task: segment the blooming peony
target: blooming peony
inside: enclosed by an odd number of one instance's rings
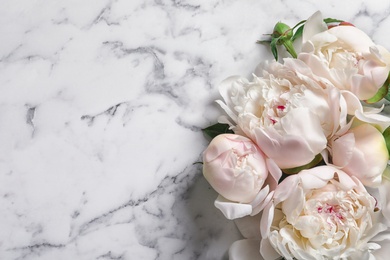
[[[225,102],[219,101],[219,103],[233,121],[232,125],[235,132],[249,137],[260,146],[262,151],[282,169],[292,168],[304,165],[313,160],[315,156],[325,149],[327,144],[327,138],[331,136],[341,127],[346,125],[346,115],[347,109],[343,98],[337,89],[325,83],[313,75],[309,67],[299,60],[291,59],[285,59],[285,64],[274,62],[266,63],[256,71],[263,77],[254,76],[253,82],[241,77],[233,77],[226,80],[220,85],[220,92]]]
[[[326,78],[339,89],[344,90],[348,90],[355,94],[361,100],[366,100],[372,98],[383,85],[388,77],[390,69],[390,53],[383,47],[375,44],[365,33],[353,26],[338,26],[328,29],[324,22],[320,12],[317,12],[306,21],[303,33],[303,40],[301,53],[297,57],[310,66],[316,75]]]
[[[261,228],[263,237],[261,249],[261,253],[265,259],[272,259],[279,254],[288,259],[366,259],[381,247],[373,241],[380,241],[384,239],[388,239],[388,235],[384,236],[380,233],[387,230],[387,226],[380,222],[382,215],[378,208],[376,199],[370,195],[362,184],[357,178],[348,176],[345,172],[330,166],[319,166],[288,177],[280,183],[274,194],[273,203],[263,213]],[[269,249],[270,244],[275,251]]]

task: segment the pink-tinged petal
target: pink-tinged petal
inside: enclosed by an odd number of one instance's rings
[[[312,238],[319,235],[318,234],[320,229],[320,224],[318,218],[311,216],[302,216],[298,218],[294,226],[296,229],[300,231],[302,235],[306,238]]]
[[[305,62],[300,59],[289,58],[285,58],[283,61],[285,66],[296,72],[299,75],[297,76],[303,75],[307,77],[308,76],[312,78],[314,76],[312,68],[305,63]]]
[[[214,204],[216,208],[217,208],[223,213],[226,218],[232,220],[237,218],[241,218],[250,215],[252,212],[252,206],[248,204],[242,204],[230,201],[223,197],[219,195],[217,199],[215,200]]]
[[[312,72],[316,75],[324,78],[329,80],[334,84],[338,82],[333,82],[332,79],[330,71],[326,63],[319,57],[313,54],[309,53],[301,53],[298,55],[298,59],[303,61],[307,66],[311,68]]]
[[[353,176],[352,177],[345,173],[344,171],[338,170],[337,173],[337,177],[339,181],[339,187],[345,191],[354,189],[354,188],[362,190],[365,190],[364,186],[361,183],[359,179],[358,179]]]
[[[357,118],[362,121],[376,126],[382,132],[388,127],[390,126],[390,118],[386,116],[378,114],[372,114],[366,113],[362,110],[357,110],[355,113],[356,118]]]
[[[349,26],[338,26],[332,28],[328,30],[330,34],[331,34],[337,37],[338,41],[342,43],[347,47],[352,48],[357,52],[369,52],[369,47],[375,45],[372,41],[370,37],[365,33],[359,29],[355,27]]]
[[[376,127],[382,132],[388,127],[390,126],[390,117],[378,114],[382,109],[368,108],[364,108],[359,100],[356,95],[349,91],[341,91],[342,94],[347,104],[347,110],[349,115],[354,115],[358,119],[363,122],[368,123]]]
[[[310,169],[301,171],[298,175],[299,176],[301,185],[304,190],[316,189],[324,187],[328,182],[330,180],[334,178],[334,174],[338,170],[333,167],[329,166],[319,166]]]
[[[309,146],[311,150],[315,155],[321,152],[326,146],[327,141],[322,128],[321,123],[317,114],[312,113],[308,107],[300,107],[290,111],[287,115],[282,118],[281,123],[283,128],[287,135],[296,136],[305,136],[305,139]]]
[[[260,241],[256,240],[246,239],[242,240],[239,240],[233,243],[230,248],[229,251],[229,260],[263,260],[262,256],[260,254]]]
[[[331,134],[327,136],[329,137],[334,136],[339,129],[341,129],[347,125],[347,105],[346,101],[338,89],[333,87],[329,87],[328,89],[329,97],[329,102],[330,104],[339,103],[339,106],[332,106],[330,107],[333,121],[333,128]]]
[[[289,223],[294,224],[301,213],[302,210],[304,206],[304,192],[302,188],[300,187],[295,187],[295,188],[288,198],[284,201],[282,208],[284,214],[286,214],[286,219]]]
[[[354,115],[356,111],[359,111],[363,109],[360,101],[356,95],[349,91],[341,91],[341,93],[343,96],[347,104],[347,113],[350,115]]]
[[[282,175],[282,171],[281,170],[276,164],[274,161],[268,158],[266,158],[266,164],[269,172],[269,176],[265,184],[266,184],[270,185],[270,189],[273,190],[275,190]]]
[[[316,11],[312,16],[308,18],[305,24],[303,32],[303,42],[305,42],[312,38],[315,35],[319,33],[327,30],[327,27],[323,20],[322,15],[320,11]]]
[[[351,77],[351,91],[361,100],[367,100],[373,97],[377,92],[381,86],[375,85],[372,80],[371,77],[367,77],[363,75],[357,74],[356,74]]]
[[[252,216],[257,214],[262,210],[272,197],[273,191],[271,193],[268,185],[266,185],[258,194],[253,200],[250,204],[252,206],[252,210],[253,209],[251,214]]]
[[[340,167],[344,167],[350,162],[353,155],[353,152],[355,144],[355,137],[353,133],[348,133],[338,138],[334,141],[331,143],[333,164],[336,166]]]
[[[371,187],[378,186],[381,182],[381,177],[386,167],[389,158],[385,140],[382,134],[374,127],[368,124],[363,124],[350,130],[349,132],[354,135],[355,143],[352,156],[348,164],[342,169],[348,174],[356,177],[365,185]]]
[[[275,207],[273,203],[269,203],[264,209],[262,213],[261,221],[260,222],[260,227],[261,237],[263,238],[267,238],[269,234],[272,223],[274,217],[274,213]]]
[[[237,118],[236,111],[233,110],[234,106],[235,106],[231,98],[232,96],[232,92],[236,91],[235,90],[235,83],[240,80],[246,82],[248,81],[246,79],[239,76],[232,76],[222,81],[219,85],[219,91],[225,103],[222,103],[224,102],[218,100],[217,102],[225,111],[232,119],[235,122],[237,122]]]
[[[382,87],[389,75],[389,68],[387,67],[380,66],[376,66],[371,69],[371,70],[367,72],[367,74],[372,80],[375,86],[377,86],[377,90],[378,89],[381,87]],[[377,65],[376,63],[375,65]]]
[[[279,134],[276,129],[270,127],[266,129],[256,128],[255,133],[256,143],[261,147],[262,151],[278,165],[282,169],[292,168],[304,165],[312,161],[316,155],[326,148],[327,141],[322,129],[321,125],[317,116],[312,113],[306,108],[297,108],[290,111],[287,115],[282,118],[281,123],[283,129],[285,133],[284,135]]]
[[[273,196],[274,192],[274,190],[270,191],[266,198],[259,204],[257,205],[253,205],[252,203],[253,210],[251,216],[255,215],[259,213],[270,203],[272,203]]]
[[[276,130],[271,128],[266,130],[258,128],[254,130],[255,133],[256,143],[260,145],[262,149],[266,156],[272,159],[280,168],[284,169],[297,167],[308,163],[313,160],[315,156],[308,145],[304,138],[299,136],[283,135],[285,136],[280,135]]]
[[[300,181],[300,178],[297,176],[299,175],[290,175],[279,184],[275,191],[274,196],[274,203],[277,204],[282,201],[286,200],[291,195],[294,190],[298,185]]]

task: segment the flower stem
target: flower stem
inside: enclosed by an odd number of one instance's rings
[[[284,41],[283,44],[286,49],[288,52],[289,53],[290,53],[293,58],[297,58],[297,55],[293,46],[292,41],[288,40],[289,41]]]

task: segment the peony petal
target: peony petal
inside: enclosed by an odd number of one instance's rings
[[[313,168],[306,170],[301,171],[298,176],[299,176],[302,188],[306,191],[307,190],[314,189],[318,189],[324,187],[330,180],[334,178],[334,174],[338,171],[334,167],[328,166],[318,166]]]
[[[371,187],[378,186],[381,182],[381,177],[387,165],[389,158],[385,140],[382,134],[374,127],[368,124],[363,124],[350,130],[349,132],[354,135],[355,140],[355,144],[353,147],[353,152],[350,160],[347,165],[344,166],[343,170],[350,175],[357,177],[364,185]],[[339,153],[339,157],[344,154]],[[335,157],[334,161],[338,159]]]
[[[344,167],[350,162],[353,155],[353,152],[355,144],[355,137],[353,133],[349,133],[340,137],[331,143],[332,150],[332,161],[334,165],[340,167]]]
[[[337,37],[338,41],[344,45],[345,45],[346,49],[351,49],[352,47],[354,51],[362,53],[367,52],[369,52],[369,47],[375,45],[372,41],[370,37],[365,33],[356,27],[352,26],[337,26],[328,30],[329,33]]]
[[[215,207],[219,209],[224,215],[227,219],[234,220],[232,219],[241,218],[250,215],[252,212],[252,206],[248,204],[242,204],[230,201],[220,195],[219,195],[215,201],[214,203]]]
[[[349,91],[341,91],[341,93],[343,96],[347,104],[347,111],[349,115],[354,115],[356,111],[364,110],[363,109],[360,101],[356,95]]]
[[[361,120],[360,121],[368,123],[375,126],[382,132],[388,127],[390,126],[390,118],[386,116],[378,114],[377,113],[382,110],[381,109],[377,109],[367,108],[366,107],[364,111],[362,105],[358,98],[352,92],[346,91],[341,91],[342,94],[345,100],[346,100],[348,113],[350,115],[355,115],[357,119]]]
[[[237,121],[237,117],[236,113],[233,109],[235,105],[234,104],[231,99],[231,92],[233,88],[234,90],[234,83],[240,80],[246,82],[248,81],[246,79],[239,76],[231,76],[220,83],[218,88],[221,95],[225,102],[225,104],[220,101],[216,101],[226,112],[233,120],[235,122]]]
[[[256,240],[246,239],[242,240],[239,240],[234,242],[231,246],[229,250],[229,260],[263,260],[263,259],[260,254],[260,241]]]
[[[320,228],[319,222],[317,218],[310,216],[303,216],[299,217],[294,226],[296,229],[300,230],[300,233],[306,238],[312,238],[318,235],[318,232]]]
[[[303,32],[303,42],[305,42],[312,38],[315,35],[319,33],[327,30],[327,26],[326,25],[323,21],[322,15],[320,11],[316,11],[312,16],[308,18],[305,24]]]
[[[333,78],[326,62],[318,56],[312,53],[307,53],[303,52],[305,53],[301,53],[298,55],[298,59],[303,61],[307,66],[311,68],[312,72],[313,73],[318,76],[323,78],[324,81],[328,81],[339,89],[344,89],[345,87],[337,81],[333,80]]]
[[[364,113],[364,111],[362,110],[357,110],[355,113],[356,118],[364,122],[374,125],[379,128],[379,129],[382,133],[386,128],[390,126],[390,118],[386,116],[378,114],[374,114]]]
[[[315,155],[321,152],[326,146],[327,141],[324,135],[322,127],[320,122],[318,116],[311,112],[309,107],[302,107],[291,110],[287,115],[282,118],[282,126],[284,130],[287,135],[296,136],[304,136],[305,140],[308,144],[311,150]]]
[[[351,77],[351,91],[361,100],[367,100],[371,98],[377,93],[379,89],[382,85],[379,86],[374,84],[371,77],[367,77],[363,75],[357,74],[356,74]]]
[[[282,135],[274,128],[270,127],[265,129],[257,128],[254,130],[255,134],[256,142],[261,148],[264,153],[270,158],[282,169],[292,168],[304,165],[312,161],[315,155],[319,153],[326,148],[327,141],[318,118],[306,108],[297,108],[292,110],[285,116],[281,120],[282,127],[285,133]]]
[[[274,203],[277,204],[287,199],[291,195],[294,190],[298,185],[300,181],[300,179],[298,175],[290,175],[281,182],[278,186],[275,191],[274,198]]]
[[[266,158],[266,163],[269,173],[269,177],[267,180],[266,184],[270,185],[271,190],[274,190],[277,186],[280,179],[282,175],[282,171],[281,170],[276,164],[274,161],[268,158]]]
[[[259,213],[265,206],[268,203],[272,196],[272,193],[270,193],[270,190],[268,185],[261,190],[260,191],[250,204],[251,205],[253,210],[252,211],[251,215],[255,215]]]
[[[283,203],[282,208],[283,212],[286,216],[286,220],[290,223],[294,225],[302,210],[304,206],[305,201],[304,197],[304,193],[301,187],[297,186],[299,187],[294,187],[293,191],[290,195]]]
[[[262,238],[266,238],[268,237],[274,216],[274,205],[273,203],[269,203],[265,208],[262,213],[262,215],[260,225],[261,236]]]

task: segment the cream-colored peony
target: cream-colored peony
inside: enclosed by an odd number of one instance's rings
[[[210,184],[220,195],[216,201],[215,204],[229,220],[257,213],[262,210],[268,201],[270,201],[272,195],[271,191],[275,188],[281,175],[280,169],[270,161],[250,139],[239,135],[229,134],[222,134],[213,139],[203,154],[203,173],[206,179]]]
[[[286,259],[372,259],[381,251],[375,252],[381,247],[374,241],[382,241],[390,238],[388,233],[379,234],[387,230],[387,226],[382,223],[382,213],[377,207],[377,201],[365,188],[357,178],[351,177],[342,171],[330,166],[319,166],[288,177],[280,183],[274,194],[273,203],[263,213],[261,226],[263,239],[260,251],[264,259],[275,259],[281,255]]]
[[[383,47],[375,44],[364,32],[353,26],[337,26],[329,29],[324,22],[320,12],[316,12],[307,21],[304,27],[301,53],[298,54],[298,58],[310,66],[315,74],[328,79],[339,89],[351,91],[361,100],[366,100],[372,98],[384,84],[389,75],[390,67],[390,53]]]
[[[235,132],[247,136],[255,142],[267,156],[273,160],[282,169],[292,168],[304,165],[312,161],[314,157],[326,148],[327,140],[342,127],[346,125],[347,108],[344,99],[335,87],[324,82],[312,74],[310,68],[301,61],[294,59],[285,59],[283,64],[272,62],[265,63],[259,66],[256,73],[261,76],[254,76],[253,82],[241,77],[230,77],[220,85],[220,92],[224,100],[218,102],[234,122],[227,120],[233,127]]]

